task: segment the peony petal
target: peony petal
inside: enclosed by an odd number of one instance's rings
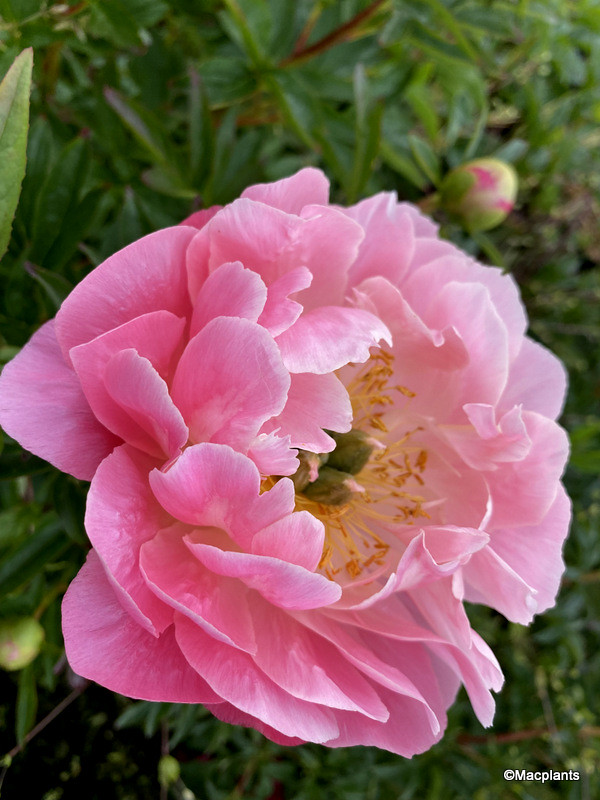
[[[357,256],[349,272],[349,286],[355,286],[363,280],[372,276],[382,276],[395,284],[402,278],[411,261],[414,248],[414,232],[411,214],[397,204],[396,192],[382,192],[366,199],[353,206],[339,209],[362,226],[365,232],[365,237],[362,242]]]
[[[84,392],[96,416],[105,426],[127,441],[130,433],[136,446],[145,443],[143,449],[155,455],[163,452],[161,447],[156,445],[154,436],[148,434],[153,428],[151,418],[140,428],[140,417],[144,417],[143,408],[145,403],[147,412],[162,406],[163,422],[172,428],[176,438],[180,438],[173,428],[178,427],[181,434],[181,421],[175,421],[176,410],[172,408],[165,391],[164,381],[161,385],[155,379],[167,377],[171,371],[173,360],[181,343],[184,321],[165,311],[157,311],[137,318],[102,335],[91,341],[73,348],[70,355]],[[144,366],[140,368],[153,385],[150,397],[137,401],[136,420],[110,394],[104,382],[104,374],[113,356],[124,350],[133,350],[140,356],[148,360],[159,375],[150,377]],[[169,423],[164,415],[171,417]],[[147,382],[145,389],[150,388]],[[138,392],[143,391],[140,385]]]
[[[93,414],[74,371],[65,363],[54,332],[54,321],[50,321],[40,328],[17,356],[3,368],[0,378],[0,423],[7,433],[27,449],[61,469],[82,480],[91,480],[97,467],[120,441],[100,424]]]
[[[196,626],[186,617],[179,615],[176,619],[176,631],[177,641],[187,660],[207,682],[219,696],[242,711],[260,720],[286,736],[321,743],[338,736],[338,729],[333,712],[325,707],[294,698],[271,681],[253,662],[251,656],[213,639]]]
[[[388,719],[389,713],[373,686],[340,652],[325,639],[310,631],[287,614],[269,607],[264,602],[256,602],[257,597],[253,603],[257,650],[252,657],[257,666],[280,687],[295,697],[331,708],[355,711],[367,717],[381,722]]]
[[[496,530],[492,531],[492,542],[494,550],[502,560],[514,570],[529,587],[536,591],[535,598],[537,605],[536,613],[540,613],[554,605],[565,565],[562,556],[562,547],[569,530],[571,515],[571,504],[563,487],[559,483],[556,496],[545,517],[536,525]],[[466,572],[467,579],[470,572]]]
[[[247,454],[256,465],[262,475],[268,476],[272,475],[291,476],[297,471],[299,464],[297,457],[297,450],[292,448],[290,436],[281,437],[277,435],[278,430],[271,433],[261,433],[252,441]]]
[[[185,703],[217,703],[219,698],[185,660],[175,641],[171,627],[157,639],[134,622],[119,603],[105,575],[100,561],[92,549],[87,561],[70,585],[64,598],[62,608],[63,630],[66,652],[69,663],[76,673],[111,690],[133,698],[154,701]]]
[[[188,447],[165,473],[156,469],[149,476],[150,486],[161,505],[175,518],[195,526],[217,527],[226,530],[245,551],[250,549],[253,536],[258,531],[290,514],[294,508],[294,487],[291,480],[283,478],[270,491],[260,494],[260,474],[251,460],[226,446],[206,443]]]
[[[540,344],[526,337],[523,341],[518,355],[511,365],[508,384],[498,406],[509,409],[513,404],[522,404],[525,409],[537,412],[555,420],[561,413],[566,393],[567,375],[564,365],[556,356]]]
[[[93,479],[88,496],[85,520],[86,531],[122,605],[126,607],[132,619],[156,636],[172,623],[173,613],[147,587],[139,571],[139,554],[141,545],[155,536],[157,531],[169,524],[170,518],[154,499],[148,484],[148,474],[158,462],[126,445],[122,445],[103,461]]]
[[[159,532],[154,538],[143,545],[140,554],[140,570],[149,587],[163,601],[192,620],[214,638],[247,652],[256,652],[252,619],[249,612],[245,587],[237,580],[215,575],[201,565],[196,559],[190,558],[189,551],[184,542],[184,538],[189,532],[189,527],[177,524]]]
[[[192,227],[199,230],[205,226],[212,218],[219,211],[224,207],[216,204],[208,208],[199,210],[193,213],[181,222],[180,225]]]
[[[190,338],[194,337],[209,322],[218,316],[239,317],[255,322],[260,318],[267,299],[267,289],[260,277],[249,269],[245,269],[240,262],[224,263],[208,277],[202,286],[195,300],[190,332]]]
[[[277,337],[276,341],[280,348],[285,367],[294,373],[305,373],[310,372],[320,374],[332,372],[350,362],[361,363],[369,358],[370,348],[377,345],[382,340],[391,345],[391,335],[387,328],[379,319],[369,312],[357,309],[324,306],[301,316],[293,326]]]
[[[183,538],[188,548],[201,563],[210,570],[220,575],[237,578],[244,582],[248,587],[257,591],[267,600],[277,606],[290,609],[305,609],[318,608],[335,602],[341,597],[341,587],[324,576],[291,563],[285,562],[273,557],[240,552],[224,551],[217,547],[203,543],[188,535]]]
[[[489,529],[538,525],[546,515],[555,498],[558,482],[562,474],[569,452],[569,442],[566,432],[554,422],[534,412],[523,412],[523,419],[532,445],[527,457],[521,461],[499,464],[497,470],[487,474],[493,509]]]
[[[272,416],[279,413],[285,405],[290,379],[273,340],[264,328],[245,319],[220,317],[211,321],[189,343],[181,358],[173,380],[172,397],[189,426],[192,441],[212,441],[230,445],[241,452],[246,452],[257,435],[262,424]]]
[[[299,267],[289,271],[273,282],[268,289],[267,300],[263,311],[258,321],[275,337],[291,326],[298,318],[302,312],[303,306],[294,300],[289,300],[289,295],[297,292],[310,286],[313,276],[306,267]]]
[[[348,393],[341,381],[333,374],[316,375],[310,372],[293,374],[286,404],[282,412],[267,424],[290,436],[292,446],[315,452],[329,452],[335,448],[335,440],[324,432],[324,429],[342,432],[350,430],[352,423],[352,407]]]
[[[70,363],[69,353],[72,348],[84,343],[137,317],[156,311],[169,312],[177,317],[188,317],[191,313],[186,279],[185,262],[186,251],[197,231],[190,227],[176,226],[153,233],[127,246],[102,263],[77,285],[63,303],[56,317],[56,334],[66,361]]]
[[[178,454],[188,439],[188,429],[179,411],[172,401],[166,384],[148,359],[142,357],[133,349],[118,351],[109,359],[104,372],[105,390],[118,407],[110,410],[110,428],[132,445],[154,456],[171,458]],[[118,409],[122,409],[124,415],[118,414]]]
[[[255,555],[272,557],[291,564],[295,564],[312,572],[316,571],[322,555],[325,533],[323,523],[307,511],[298,511],[275,522],[256,533],[252,540],[251,551]]]
[[[216,718],[226,723],[253,728],[257,730],[265,737],[278,744],[286,746],[294,746],[305,743],[305,740],[295,737],[286,736],[273,728],[254,717],[239,710],[229,703],[223,702],[216,704],[203,703],[204,705]]]
[[[327,205],[329,197],[329,181],[321,170],[310,167],[306,167],[289,177],[270,183],[256,184],[242,191],[241,197],[260,202],[290,214],[300,214],[303,207],[310,204]]]

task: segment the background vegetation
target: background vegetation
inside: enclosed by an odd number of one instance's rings
[[[462,799],[591,800],[600,795],[600,647],[600,480],[600,316],[600,133],[600,2],[593,0],[86,0],[52,4],[49,0],[0,0],[0,76],[21,50],[32,45],[35,58],[27,168],[9,250],[0,265],[0,359],[7,362],[90,269],[114,251],[146,233],[177,222],[200,206],[231,201],[249,183],[277,179],[305,165],[321,166],[333,180],[333,199],[346,204],[382,189],[396,190],[401,198],[424,203],[450,168],[474,157],[492,155],[513,163],[521,178],[518,208],[499,229],[473,237],[439,215],[443,234],[488,263],[500,263],[519,280],[531,320],[531,333],[559,354],[570,371],[571,389],[563,420],[572,437],[573,456],[566,480],[576,509],[565,555],[568,567],[557,606],[525,630],[482,608],[469,609],[475,626],[492,645],[507,675],[492,731],[482,729],[461,692],[442,743],[410,762],[372,748],[330,750],[310,745],[286,750],[253,732],[220,724],[201,708],[130,701],[76,679],[65,664],[60,629],[60,597],[84,559],[88,545],[82,523],[87,486],[61,474],[5,438],[0,473],[0,619],[33,614],[46,630],[42,652],[28,668],[0,676],[0,753],[9,753],[3,796],[52,800],[116,798],[303,800],[338,797],[348,800]],[[505,768],[580,770],[578,783],[506,783],[501,774]],[[30,728],[54,710],[56,718],[26,745]]]

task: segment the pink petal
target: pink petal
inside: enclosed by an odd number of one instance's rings
[[[290,436],[292,446],[315,452],[329,452],[334,448],[335,442],[323,429],[344,432],[350,430],[352,423],[352,407],[348,393],[339,379],[333,374],[316,375],[309,372],[292,374],[286,404],[282,412],[267,424]]]
[[[178,317],[187,317],[191,312],[187,287],[185,267],[186,250],[197,232],[193,228],[178,226],[155,232],[129,245],[102,263],[77,285],[63,303],[56,317],[56,335],[66,360],[70,363],[69,352],[73,347],[82,344],[139,316],[157,311],[166,311]]]
[[[104,385],[109,396],[125,414],[121,415],[115,407],[110,415],[111,429],[127,442],[151,455],[170,458],[178,454],[188,439],[188,430],[182,417],[170,397],[167,385],[154,368],[149,360],[138,355],[134,349],[118,351],[108,361],[104,374]]]
[[[241,197],[261,202],[290,214],[300,214],[303,207],[309,204],[327,205],[329,197],[329,181],[321,170],[310,167],[306,167],[289,177],[270,183],[257,184],[247,188],[242,193]]]
[[[559,481],[569,454],[569,442],[566,432],[554,422],[534,412],[523,412],[523,418],[532,446],[526,458],[519,462],[499,464],[497,470],[487,474],[492,502],[492,515],[489,525],[490,529],[518,526],[534,526],[540,523],[547,513],[555,498]]]
[[[294,508],[294,484],[287,478],[280,480],[270,491],[260,494],[260,474],[251,460],[226,446],[205,443],[188,447],[165,473],[155,469],[150,475],[150,484],[155,495],[163,507],[175,518],[192,525],[217,527],[226,530],[243,549],[249,551],[254,533],[290,514]]]
[[[154,454],[161,452],[152,435],[148,435],[148,425],[152,430],[152,422],[146,416],[154,409],[158,411],[160,406],[164,424],[174,429],[178,427],[181,433],[181,421],[175,421],[176,413],[165,394],[166,388],[157,378],[169,376],[173,359],[181,342],[184,321],[165,311],[157,311],[137,318],[102,335],[91,341],[73,348],[70,355],[84,392],[96,416],[105,426],[124,439],[128,439],[129,431],[138,444],[146,442],[144,449]],[[104,374],[113,356],[124,350],[133,350],[140,356],[148,360],[159,375],[150,377],[147,367],[139,367],[146,375],[146,390],[152,385],[151,396],[138,399],[136,412],[138,420],[134,421],[129,413],[111,396],[104,382]],[[140,429],[139,416],[147,418],[147,422]],[[119,371],[118,360],[112,370]],[[138,394],[144,387],[139,387]]]
[[[210,275],[202,286],[195,301],[190,333],[190,338],[194,336],[211,320],[220,316],[245,318],[255,323],[261,315],[267,299],[267,289],[260,277],[249,269],[245,269],[239,261],[222,265]]]
[[[482,603],[496,609],[510,620],[523,624],[529,624],[537,610],[536,591],[530,586],[505,562],[497,554],[490,546],[475,555],[465,570],[465,596],[470,602]]]
[[[497,423],[495,408],[489,404],[464,404],[463,409],[471,424],[470,426],[450,426],[441,429],[443,434],[463,460],[474,469],[483,470],[496,470],[499,463],[523,461],[531,450],[531,442],[524,424],[520,407],[516,407],[505,413]]]
[[[88,495],[85,521],[86,531],[122,605],[127,609],[132,619],[156,636],[172,622],[172,612],[147,587],[139,571],[139,554],[141,545],[156,535],[157,531],[169,524],[171,520],[155,500],[148,485],[148,474],[158,462],[126,445],[122,445],[103,461],[94,477]]]
[[[278,744],[286,746],[295,746],[299,744],[304,744],[305,740],[295,737],[290,737],[286,736],[252,716],[241,711],[230,704],[225,702],[221,702],[215,705],[206,703],[204,705],[216,718],[224,722],[245,727],[251,727],[257,730],[265,737]]]
[[[299,303],[289,299],[289,295],[295,293],[310,286],[313,276],[306,267],[299,267],[289,271],[273,282],[269,287],[265,307],[258,321],[275,337],[291,326],[298,319],[304,307]]]
[[[87,561],[69,587],[63,601],[62,610],[63,630],[67,659],[76,673],[100,684],[111,690],[130,697],[152,701],[193,703],[218,702],[218,698],[205,682],[190,666],[181,654],[170,627],[157,639],[138,625],[123,609],[117,600],[97,556],[91,550]]]
[[[361,363],[369,358],[371,347],[375,346],[382,340],[391,345],[391,336],[387,328],[377,317],[364,310],[324,306],[301,316],[293,326],[276,338],[286,368],[295,373],[310,372],[320,374],[332,372],[350,362]]]
[[[186,617],[178,616],[176,622],[177,641],[189,663],[196,669],[219,696],[236,707],[241,711],[258,719],[286,736],[321,743],[338,736],[338,728],[332,711],[324,707],[294,698],[271,681],[253,662],[251,656],[211,638]]]
[[[291,476],[297,471],[299,465],[296,449],[292,449],[290,436],[280,437],[276,431],[271,433],[261,433],[253,440],[248,450],[247,455],[255,464],[262,475],[268,476],[272,475]]]
[[[562,411],[567,385],[567,375],[564,365],[554,354],[538,343],[525,337],[518,355],[511,365],[508,383],[499,404],[503,408],[509,408],[514,404],[522,404],[525,409],[537,412],[553,419],[557,418]]]
[[[298,609],[307,609],[318,608],[335,602],[341,597],[341,587],[324,576],[297,565],[282,561],[274,557],[222,550],[187,536],[183,539],[190,551],[210,570],[220,575],[237,578],[244,582],[248,587],[257,591],[268,601],[281,608]]]
[[[380,722],[388,720],[389,714],[371,683],[333,646],[325,639],[308,630],[287,614],[272,608],[263,608],[264,603],[254,603],[254,621],[257,640],[257,652],[252,656],[257,666],[279,686],[294,697],[331,708],[353,711]]]
[[[496,530],[492,531],[492,541],[495,552],[531,587],[536,591],[537,613],[541,613],[554,605],[562,576],[564,572],[564,563],[561,551],[568,532],[571,519],[571,505],[563,487],[559,483],[556,496],[543,520],[537,525]]]
[[[298,511],[275,522],[259,531],[252,539],[251,548],[252,553],[259,556],[269,556],[291,564],[295,564],[312,572],[316,570],[322,555],[325,532],[323,523],[307,511]]]
[[[179,225],[192,227],[199,230],[205,226],[215,214],[223,208],[223,206],[218,205],[214,205],[205,209],[201,209],[193,213],[182,221]]]
[[[349,286],[355,286],[366,278],[373,276],[382,276],[396,285],[407,269],[412,257],[414,245],[414,235],[411,215],[398,206],[396,192],[383,192],[366,199],[353,206],[339,209],[361,225],[366,234],[349,274]]]
[[[179,362],[172,385],[172,397],[189,426],[192,441],[212,441],[230,445],[245,453],[264,422],[281,411],[285,403],[290,383],[289,375],[283,365],[276,345],[265,329],[244,319],[220,317],[211,321],[190,341]]]
[[[0,378],[0,423],[7,433],[27,449],[81,480],[91,480],[97,467],[118,443],[118,439],[98,422],[91,410],[74,371],[65,363],[54,333],[54,321],[50,321],[40,328],[17,356],[3,368]]]
[[[237,580],[215,575],[205,568],[195,559],[191,558],[183,537],[190,531],[187,526],[177,524],[161,531],[152,539],[142,546],[140,556],[140,569],[149,587],[163,601],[192,620],[213,637],[230,645],[248,652],[255,652],[256,648],[252,619],[249,612],[245,587]]]

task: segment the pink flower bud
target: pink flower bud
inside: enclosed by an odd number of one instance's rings
[[[467,230],[472,232],[490,229],[500,224],[512,210],[517,195],[518,183],[516,172],[511,165],[494,158],[482,158],[471,161],[452,170],[445,178],[441,187],[441,205],[451,215],[457,217]]]
[[[17,619],[3,620],[0,624],[0,667],[6,670],[11,671],[22,669],[32,662],[37,656],[44,638],[44,630],[37,620],[31,617]]]

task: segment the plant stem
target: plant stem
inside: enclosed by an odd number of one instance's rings
[[[357,14],[347,22],[310,46],[306,47],[296,48],[293,53],[280,63],[280,67],[286,67],[299,61],[308,59],[325,51],[337,44],[350,38],[354,30],[362,23],[374,15],[388,0],[376,0],[372,4]],[[302,34],[299,41],[299,43],[302,39]]]

